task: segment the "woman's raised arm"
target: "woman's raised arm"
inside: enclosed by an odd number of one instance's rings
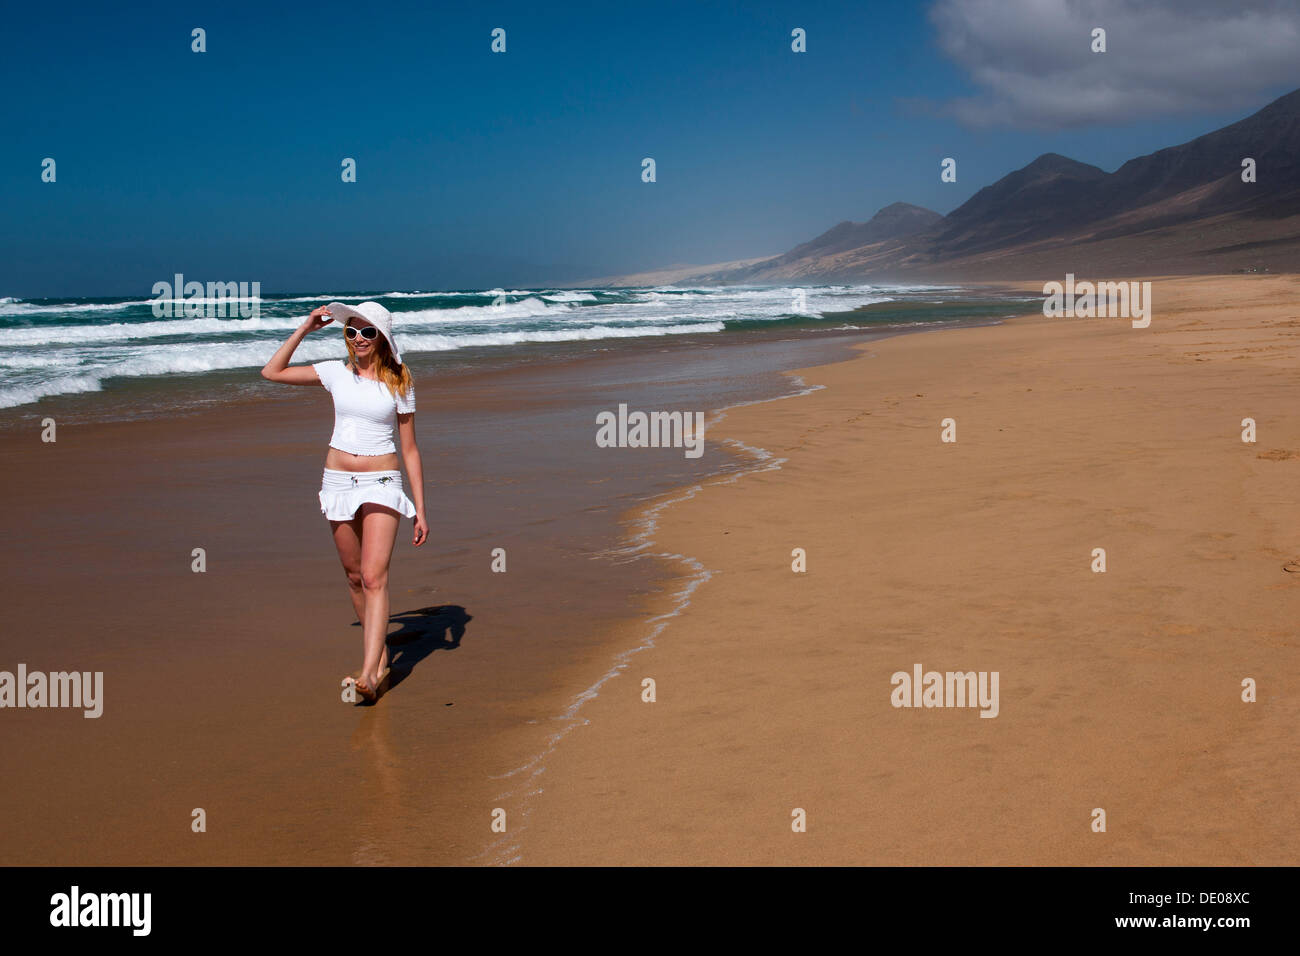
[[[332,322],[327,307],[321,306],[311,312],[308,318],[293,332],[262,369],[261,374],[265,379],[286,384],[301,385],[318,385],[322,384],[315,370],[310,366],[288,367],[288,363],[301,340],[310,332],[317,330]]]

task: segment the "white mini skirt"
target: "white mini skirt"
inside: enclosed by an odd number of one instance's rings
[[[416,515],[415,505],[404,493],[401,472],[396,470],[353,472],[325,468],[319,497],[322,514],[329,520],[351,520],[362,503],[373,503],[389,507],[408,518]]]

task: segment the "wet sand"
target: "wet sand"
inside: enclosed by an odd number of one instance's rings
[[[768,451],[779,466],[705,488],[659,511],[657,548],[693,557],[710,573],[651,646],[638,626],[610,636],[628,664],[580,708],[581,723],[529,773],[531,793],[513,809],[519,826],[498,848],[497,861],[528,864],[1293,865],[1297,859],[1300,699],[1300,575],[1282,569],[1300,554],[1300,280],[1292,275],[1156,280],[1151,328],[1134,330],[1127,319],[1018,318],[1001,326],[903,336],[865,346],[859,357],[799,373],[822,391],[732,411],[713,432]],[[893,673],[927,670],[1000,673],[999,714],[987,720],[974,707],[893,707]],[[588,682],[609,670],[608,654],[590,661]],[[956,419],[956,443],[941,442],[941,421]],[[807,572],[792,571],[792,549],[806,549]],[[1257,442],[1242,442],[1243,418],[1257,422]],[[1257,702],[1242,701],[1246,678],[1257,682]],[[1094,548],[1106,549],[1106,571],[1094,572]],[[792,831],[795,810],[806,811],[807,832]],[[656,701],[643,700],[645,679],[655,680]],[[1105,810],[1105,832],[1094,832],[1095,810]]]
[[[594,412],[615,407],[704,408],[789,390],[775,370],[796,364],[791,356],[842,353],[843,336],[815,342],[681,342],[573,356],[552,349],[529,362],[444,373],[415,367],[431,541],[417,550],[403,520],[392,564],[390,646],[398,682],[377,707],[351,708],[340,701],[339,681],[360,664],[360,635],[330,534],[316,499],[333,413],[326,391],[265,383],[251,371],[233,403],[187,404],[185,413],[164,420],[116,421],[118,395],[77,396],[10,416],[0,437],[0,479],[11,500],[1,572],[9,582],[8,623],[0,640],[0,670],[104,672],[104,716],[59,709],[0,710],[6,784],[0,790],[0,863],[43,864],[455,864],[481,862],[506,772],[539,751],[586,664],[619,621],[642,617],[676,569],[650,558],[630,561],[608,553],[621,542],[623,513],[641,499],[744,462],[719,447],[692,461],[675,449],[597,449]],[[58,422],[57,442],[39,441],[44,414]],[[195,808],[206,811],[207,833],[190,830]],[[506,550],[506,573],[491,571],[494,548]],[[195,548],[205,549],[206,571],[192,571]]]
[[[339,704],[336,687],[359,653],[359,633],[315,494],[331,415],[326,394],[274,385],[264,398],[162,422],[82,422],[42,445],[31,428],[0,434],[0,473],[13,502],[3,572],[14,582],[0,668],[104,670],[105,715],[9,709],[0,714],[7,780],[0,799],[0,862],[68,864],[1292,864],[1296,858],[1297,576],[1280,569],[1300,552],[1300,426],[1294,415],[1300,284],[1293,276],[1158,281],[1152,328],[1135,331],[1126,320],[1032,318],[876,340],[842,362],[844,342],[682,344],[422,379],[418,424],[434,540],[417,551],[404,521],[393,563],[391,648],[410,673],[374,708]],[[593,448],[593,412],[617,406],[710,408],[797,391],[771,371],[795,366],[815,392],[732,409],[710,427],[703,461],[646,450]],[[892,673],[925,670],[1000,672],[999,716],[983,720],[975,708],[892,708]],[[490,572],[491,548],[507,548],[508,573]],[[940,420],[956,418],[958,442],[940,442]],[[1258,421],[1258,443],[1240,442],[1245,416]],[[207,549],[208,571],[191,572],[191,548]],[[1258,703],[1240,701],[1244,677],[1258,681]],[[190,832],[195,807],[207,810],[207,834]],[[792,572],[792,548],[807,550],[807,573]],[[793,809],[807,811],[807,833],[791,832]],[[1108,571],[1091,571],[1095,547],[1107,549]],[[1090,830],[1097,807],[1107,810],[1106,833]],[[642,702],[644,678],[656,680],[656,702]],[[506,833],[490,830],[496,808],[505,812]]]

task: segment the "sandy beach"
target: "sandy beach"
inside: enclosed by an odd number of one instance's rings
[[[388,945],[419,929],[496,930],[497,880],[509,886],[509,929],[555,923],[563,901],[627,930],[625,879],[668,882],[667,927],[698,927],[716,900],[685,885],[724,873],[752,900],[806,880],[874,884],[846,911],[928,944],[1134,938],[1245,940],[1285,924],[1300,848],[1300,0],[921,0],[905,3],[573,5],[283,5],[6,7],[5,162],[0,163],[0,580],[0,880],[0,922],[11,939],[239,940],[272,925],[301,945]],[[414,919],[411,889],[455,878],[455,906]]]
[[[11,584],[6,630],[0,636],[0,671],[103,673],[102,714],[88,720],[78,709],[3,709],[0,738],[7,768],[0,792],[0,863],[47,865],[421,865],[482,863],[507,772],[540,752],[591,658],[605,654],[606,635],[625,619],[641,619],[674,568],[653,559],[620,558],[620,514],[645,499],[745,460],[716,449],[703,459],[594,446],[595,413],[624,401],[640,407],[714,406],[786,392],[791,355],[845,354],[833,335],[799,347],[778,341],[642,343],[580,355],[546,349],[491,367],[440,369],[414,362],[421,401],[417,415],[430,521],[430,542],[416,550],[409,520],[399,530],[391,570],[389,640],[396,682],[379,706],[355,708],[340,702],[339,679],[360,664],[360,632],[317,495],[333,415],[326,391],[265,383],[253,372],[166,386],[190,398],[176,414],[136,420],[103,420],[128,411],[122,392],[90,393],[17,409],[0,432],[0,484],[12,498],[0,571]],[[41,442],[45,417],[57,424],[56,441]],[[206,833],[191,830],[196,808],[206,813]],[[505,550],[505,572],[492,571],[497,548]]]
[[[2,573],[16,583],[3,666],[105,672],[104,716],[27,709],[6,711],[0,838],[3,863],[88,864],[578,865],[599,864],[1290,864],[1296,857],[1296,638],[1300,578],[1281,569],[1300,553],[1300,425],[1294,418],[1300,283],[1293,275],[1155,280],[1152,326],[1134,330],[1127,319],[1016,318],[1005,324],[801,346],[782,340],[671,344],[425,378],[420,429],[434,525],[430,547],[416,552],[404,522],[393,563],[390,644],[401,679],[376,707],[343,707],[333,690],[360,648],[338,563],[314,500],[329,422],[326,395],[292,389],[153,422],[74,420],[45,445],[30,414],[0,437],[0,473],[15,505]],[[732,408],[709,426],[707,454],[696,462],[671,449],[595,449],[593,412],[631,398],[634,407]],[[891,675],[922,671],[998,673],[996,718],[971,707],[894,708]],[[508,575],[489,570],[496,546],[510,551]],[[1257,703],[1242,702],[1242,679],[1257,681]],[[191,831],[193,809],[206,810],[207,833]],[[205,548],[207,571],[192,572],[193,548]],[[952,418],[957,441],[941,442],[941,421]],[[1106,810],[1106,832],[1092,832],[1094,809]],[[795,809],[806,812],[807,832],[791,831]],[[1240,440],[1248,416],[1259,440]]]
[[[1155,279],[1151,327],[1135,330],[1127,319],[1023,317],[999,326],[903,336],[864,346],[857,358],[800,372],[818,392],[732,410],[712,432],[769,451],[780,466],[713,484],[660,510],[655,549],[692,557],[712,574],[648,647],[641,622],[610,638],[628,664],[579,710],[583,722],[527,774],[535,786],[507,807],[519,823],[499,857],[527,864],[1241,865],[1294,863],[1297,855],[1297,751],[1300,579],[1282,566],[1300,554],[1300,384],[1300,280],[1293,275]],[[891,674],[924,670],[999,672],[998,716],[984,720],[973,707],[894,708]],[[586,673],[593,684],[610,669],[610,654],[594,654]],[[941,421],[956,420],[956,442],[941,442]],[[792,571],[794,548],[806,550],[806,573]],[[1256,422],[1257,442],[1242,442],[1244,418]],[[1242,701],[1244,679],[1257,682],[1257,702]],[[794,810],[806,811],[806,832],[792,832]],[[644,679],[654,679],[656,701],[642,700]],[[1096,548],[1105,549],[1106,571],[1094,571]],[[1094,832],[1097,808],[1105,811],[1105,832]]]

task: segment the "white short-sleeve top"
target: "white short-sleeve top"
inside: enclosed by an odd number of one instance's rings
[[[414,387],[409,387],[404,395],[394,396],[386,385],[380,381],[363,378],[352,371],[340,360],[330,360],[312,364],[323,386],[332,394],[335,410],[335,425],[329,444],[343,451],[360,455],[379,455],[397,452],[393,434],[397,414],[415,411]]]

